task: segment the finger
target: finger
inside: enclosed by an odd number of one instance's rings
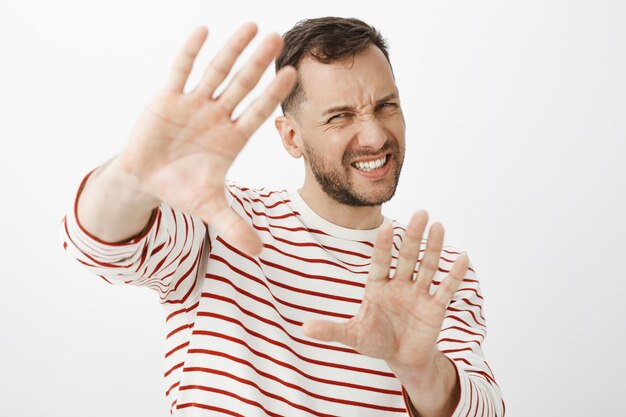
[[[262,243],[258,235],[250,225],[225,203],[219,204],[209,213],[200,213],[201,218],[206,222],[218,229],[218,230],[225,240],[232,242],[234,246],[252,256],[257,255],[262,249]]]
[[[253,23],[249,22],[241,26],[231,37],[224,46],[210,62],[205,71],[201,80],[191,94],[197,95],[207,98],[211,98],[218,87],[228,75],[237,59],[257,33],[257,26]]]
[[[455,292],[458,290],[468,269],[469,263],[469,257],[465,253],[456,258],[451,270],[448,275],[440,284],[434,295],[435,300],[446,309]]]
[[[390,266],[392,258],[391,251],[393,236],[393,227],[389,224],[385,223],[380,228],[377,234],[371,259],[371,263],[367,281],[385,281],[389,279]]]
[[[277,34],[272,34],[267,37],[256,51],[248,62],[234,77],[230,83],[219,97],[217,101],[223,108],[226,113],[231,114],[240,101],[252,90],[280,50],[283,42],[281,37]]]
[[[419,257],[421,242],[424,231],[428,222],[428,213],[423,210],[414,213],[406,229],[402,243],[398,254],[398,258],[396,270],[394,278],[408,280],[412,280],[417,262]]]
[[[430,228],[424,255],[420,263],[416,280],[417,289],[428,291],[435,274],[438,270],[439,266],[439,262],[443,244],[444,231],[443,226],[439,223],[434,223]]]
[[[169,76],[164,86],[164,90],[172,92],[182,93],[192,68],[197,55],[208,35],[208,29],[202,26],[195,29],[188,37],[183,46],[177,55],[172,65]]]
[[[249,107],[236,121],[236,125],[244,138],[249,138],[258,127],[269,117],[280,102],[289,94],[295,83],[297,76],[295,68],[287,66],[278,71],[276,77],[267,88]]]
[[[348,346],[354,347],[354,338],[348,330],[348,327],[346,323],[338,323],[322,320],[314,320],[303,323],[302,330],[305,335],[309,337],[324,341],[333,341],[341,343]]]

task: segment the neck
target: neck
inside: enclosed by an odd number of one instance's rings
[[[326,220],[338,226],[352,229],[363,230],[368,230],[377,228],[382,224],[383,220],[381,205],[374,206],[360,207],[350,206],[342,204],[331,198],[317,186],[306,182],[298,191],[302,198],[313,211]]]

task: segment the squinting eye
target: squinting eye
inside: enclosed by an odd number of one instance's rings
[[[330,118],[329,118],[327,122],[330,122],[334,120],[335,119],[344,118],[350,115],[347,113],[343,113],[335,115]]]

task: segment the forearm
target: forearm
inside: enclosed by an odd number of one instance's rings
[[[159,205],[159,201],[152,197],[141,193],[137,181],[131,176],[118,167],[115,159],[96,169],[88,178],[79,194],[78,200],[76,204],[77,218],[84,229],[97,238],[107,242],[119,242],[127,240],[141,232],[147,225],[154,209]]]
[[[416,417],[450,417],[459,403],[460,393],[460,383],[455,367],[450,360],[439,351],[430,369],[416,370],[407,368],[397,369],[392,369],[402,384],[409,396],[412,414]]]

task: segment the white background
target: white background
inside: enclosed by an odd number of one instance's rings
[[[0,234],[0,416],[166,416],[163,381],[164,320],[156,294],[140,288],[110,286],[86,272],[62,252],[57,229],[83,175],[121,150],[136,116],[164,80],[173,57],[188,33],[200,23],[208,26],[211,33],[194,72],[192,84],[215,51],[238,25],[247,20],[258,22],[261,34],[285,31],[301,18],[329,15],[356,16],[378,27],[388,39],[407,121],[407,157],[397,196],[384,212],[405,222],[414,210],[424,208],[446,227],[446,243],[467,250],[481,280],[489,332],[484,348],[506,400],[508,416],[614,416],[622,413],[626,346],[624,326],[626,204],[625,200],[626,108],[626,1],[477,1],[385,2],[344,1],[286,2],[138,1],[112,2],[3,0],[0,6]],[[298,187],[302,180],[301,161],[291,160],[283,149],[270,122],[256,133],[228,176],[249,186]]]

